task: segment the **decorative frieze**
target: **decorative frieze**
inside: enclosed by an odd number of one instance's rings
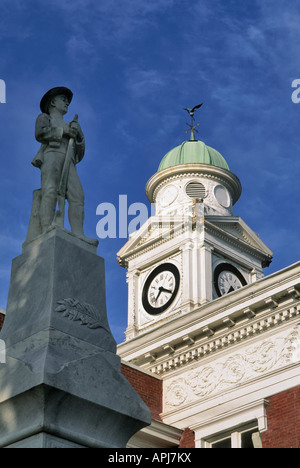
[[[300,361],[300,326],[297,325],[292,328],[255,343],[228,355],[202,365],[198,365],[197,368],[190,370],[181,374],[180,378],[175,376],[165,381],[164,402],[164,411],[169,411],[183,404],[189,404],[198,399],[210,396],[237,385],[265,375],[273,371]]]

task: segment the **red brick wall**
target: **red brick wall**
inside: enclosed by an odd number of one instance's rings
[[[195,448],[195,435],[193,431],[188,428],[186,428],[183,432],[183,433],[180,440],[179,447],[180,448]]]
[[[4,321],[5,315],[1,313],[0,313],[0,331],[1,329]]]
[[[123,363],[122,362],[121,367],[122,373],[141,397],[151,411],[153,419],[161,421],[160,414],[162,411],[162,381],[155,377],[147,374]]]
[[[300,448],[300,386],[298,386],[268,398],[269,404],[267,408],[267,431],[261,434],[262,436],[262,444],[263,448]]]

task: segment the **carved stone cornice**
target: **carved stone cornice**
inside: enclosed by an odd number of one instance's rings
[[[124,248],[130,241],[121,249],[117,258],[120,265],[127,268],[130,261],[164,244],[177,237],[179,237],[191,230],[190,224],[184,222],[181,218],[170,217],[169,219],[165,219],[163,223],[161,222],[159,217],[153,217],[152,224],[147,234],[141,236],[138,242],[133,246],[123,253]],[[153,226],[156,227],[162,224],[169,227],[170,230],[158,228],[154,231]]]
[[[241,245],[243,245],[243,251],[249,253],[260,261],[264,260],[264,267],[269,265],[272,260],[272,252],[264,246],[259,247],[253,244],[253,239],[252,241],[243,234],[242,238],[237,236],[230,232],[225,229],[225,223],[223,227],[221,227],[213,223],[204,216],[205,224],[205,231],[210,234],[216,237],[222,241],[225,241],[231,245],[240,248]],[[236,217],[237,221],[240,218]],[[222,252],[225,250],[221,250],[221,254]],[[238,221],[235,223],[238,224]]]
[[[233,328],[235,323],[230,324],[231,329],[224,333],[215,336],[213,327],[205,327],[201,330],[199,330],[199,334],[193,338],[193,340],[187,349],[182,350],[182,346],[176,350],[175,345],[169,345],[172,350],[172,355],[165,356],[164,359],[159,360],[157,355],[155,361],[148,369],[151,373],[160,375],[183,366],[194,361],[201,361],[201,359],[237,343],[244,341],[249,338],[259,335],[272,328],[280,325],[295,317],[300,315],[300,303],[296,306],[290,307],[271,316],[266,316],[258,320],[243,324],[243,326]],[[200,344],[201,336],[207,338]],[[194,343],[198,340],[198,344]]]

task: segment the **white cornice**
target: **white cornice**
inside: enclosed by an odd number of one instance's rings
[[[187,235],[188,231],[192,229],[186,222],[184,225],[182,217],[166,217],[162,220],[160,216],[152,216],[140,230],[136,232],[120,250],[117,255],[120,265],[127,267],[129,261],[142,255],[154,249],[163,244],[169,243],[171,239],[178,237],[183,234]],[[228,243],[237,247],[243,246],[244,251],[248,252],[260,261],[264,261],[267,266],[270,262],[272,257],[272,252],[246,224],[240,217],[207,216],[203,216],[203,221],[197,230],[202,229],[224,241],[225,239]],[[233,225],[240,226],[241,230],[247,233],[247,240],[227,231],[224,227],[218,225],[223,223],[224,226],[229,225]],[[163,226],[154,236],[148,235],[154,226]]]
[[[244,221],[241,217],[235,216],[215,216],[207,215],[205,217],[206,223],[210,226],[212,225],[214,229],[216,228],[222,232],[226,226],[234,225],[239,227],[241,233],[242,239],[236,235],[231,234],[238,242],[242,240],[246,244],[259,250],[265,255],[272,257],[273,253],[260,238]],[[231,233],[225,232],[229,235]]]
[[[286,323],[291,320],[300,316],[300,302],[297,306],[289,307],[274,314],[268,314],[258,320],[253,319],[248,321],[241,326],[233,327],[228,329],[224,329],[222,334],[215,335],[214,328],[206,327],[200,331],[198,341],[201,337],[202,332],[202,338],[206,336],[206,340],[202,340],[202,344],[197,344],[191,345],[186,349],[177,350],[174,348],[173,355],[170,354],[163,359],[159,359],[157,363],[151,363],[148,368],[151,373],[161,375],[169,371],[178,371],[180,374],[180,368],[184,365],[190,364],[202,358],[229,348],[250,338],[254,338],[262,334],[267,331]],[[212,334],[206,335],[207,331]]]
[[[177,428],[163,423],[163,422],[152,420],[151,425],[144,428],[136,433],[129,441],[126,448],[165,448],[178,447],[183,430]]]
[[[232,245],[240,249],[243,245],[243,251],[247,252],[259,260],[264,262],[263,267],[268,266],[271,262],[273,253],[263,242],[259,240],[257,236],[253,232],[253,236],[247,240],[245,238],[241,238],[225,230],[224,227],[220,227],[217,225],[219,220],[208,221],[205,216],[205,229],[207,233],[210,233],[217,237],[221,240],[226,241]],[[242,219],[235,217],[235,222],[237,225],[241,225]],[[219,250],[224,253],[224,246]],[[246,225],[243,221],[243,225],[247,226]]]
[[[216,166],[204,164],[180,164],[182,165],[173,166],[162,171],[155,173],[146,184],[146,194],[150,202],[154,203],[155,193],[159,186],[167,180],[184,175],[200,175],[220,180],[226,185],[232,194],[233,204],[239,199],[241,192],[241,183],[235,174],[225,169],[220,168]]]

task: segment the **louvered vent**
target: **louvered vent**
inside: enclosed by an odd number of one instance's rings
[[[191,198],[197,198],[201,199],[205,198],[206,194],[206,192],[205,188],[203,184],[198,182],[190,182],[186,187],[186,194]]]

